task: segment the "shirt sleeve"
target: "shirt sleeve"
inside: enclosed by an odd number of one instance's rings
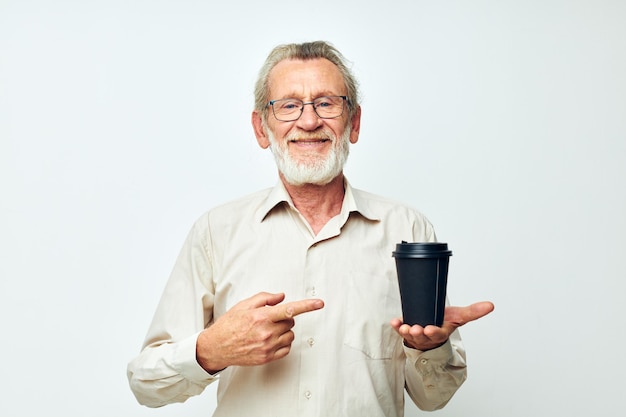
[[[155,313],[140,354],[128,364],[127,373],[130,386],[139,403],[151,407],[158,407],[175,402],[182,402],[192,396],[200,394],[209,384],[217,379],[200,367],[196,360],[196,341],[199,334],[212,320],[214,296],[210,254],[210,240],[208,230],[208,222],[206,217],[200,219],[191,230],[178,257]]]
[[[406,358],[405,371],[405,379],[406,389],[411,399],[420,409],[430,411],[439,409],[445,406],[466,379],[467,375],[465,352],[458,331],[454,331],[448,341],[438,348],[427,351],[420,351],[404,346]]]

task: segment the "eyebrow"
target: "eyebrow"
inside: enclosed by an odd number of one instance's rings
[[[311,95],[311,100],[314,100],[321,97],[332,96],[344,96],[348,95],[346,94],[337,93],[326,90],[317,94]],[[281,99],[299,99],[304,101],[303,97],[297,94],[287,94],[280,98]]]

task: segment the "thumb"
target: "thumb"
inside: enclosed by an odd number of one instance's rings
[[[469,306],[469,312],[467,321],[472,321],[480,318],[492,312],[495,307],[493,303],[486,301],[482,302],[478,302],[473,304]]]
[[[260,293],[259,295],[264,299],[263,304],[260,306],[273,306],[278,304],[282,302],[285,298],[285,294],[283,293]]]
[[[444,321],[450,323],[455,327],[460,327],[467,323],[478,319],[490,313],[494,308],[493,303],[487,301],[475,303],[464,307],[456,307],[452,306],[446,307]]]
[[[486,301],[481,302],[472,304],[464,308],[461,315],[463,324],[473,321],[485,316],[493,311],[494,307],[493,303]]]
[[[285,293],[275,293],[261,292],[241,301],[233,308],[240,309],[253,309],[268,306],[273,306],[283,301],[285,297]]]

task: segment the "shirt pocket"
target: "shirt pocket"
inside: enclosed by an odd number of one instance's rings
[[[390,325],[391,319],[401,317],[401,306],[397,280],[394,274],[387,272],[376,275],[369,273],[356,272],[349,275],[349,285],[345,309],[346,322],[344,336],[344,344],[348,347],[359,351],[367,358],[375,360],[391,359],[396,351],[401,348],[402,339]]]

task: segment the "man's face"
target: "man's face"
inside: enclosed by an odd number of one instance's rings
[[[253,122],[259,143],[264,149],[270,145],[280,171],[288,182],[294,185],[309,183],[322,185],[327,183],[340,174],[348,154],[349,142],[355,143],[358,138],[358,122],[360,113],[351,120],[345,103],[342,116],[332,119],[322,119],[314,111],[312,105],[306,105],[301,116],[298,120],[287,122],[277,120],[269,108],[266,123],[261,124],[262,133],[253,114]],[[288,60],[282,61],[274,67],[269,76],[269,87],[270,99],[275,100],[289,98],[296,98],[308,103],[321,96],[335,96],[346,95],[346,88],[340,72],[335,65],[325,59],[306,60]]]

